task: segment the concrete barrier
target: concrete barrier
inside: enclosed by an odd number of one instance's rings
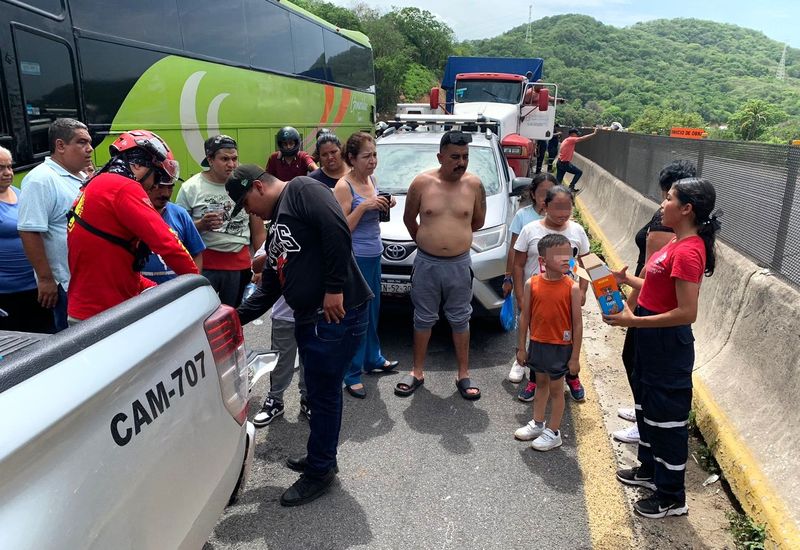
[[[719,243],[715,275],[703,280],[697,321],[694,326],[697,355],[694,376],[694,403],[698,424],[742,506],[758,523],[766,524],[771,547],[800,549],[800,462],[796,455],[800,448],[800,411],[795,398],[800,388],[800,291],[772,275],[729,247]],[[592,233],[604,242],[611,263],[633,265],[638,252],[632,237],[650,218],[658,206],[592,162],[577,155],[575,161],[584,171],[578,205],[587,215]]]

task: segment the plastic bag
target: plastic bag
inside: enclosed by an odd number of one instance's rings
[[[501,324],[505,331],[509,332],[515,330],[517,327],[517,321],[515,297],[513,292],[510,292],[508,296],[505,299],[500,312],[500,318]]]

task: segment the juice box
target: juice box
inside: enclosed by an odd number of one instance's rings
[[[622,311],[624,304],[623,296],[611,271],[602,259],[595,254],[591,253],[581,257],[583,263],[583,267],[577,266],[575,272],[579,277],[589,281],[591,287],[603,314],[612,314]]]

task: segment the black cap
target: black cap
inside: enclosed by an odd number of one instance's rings
[[[250,190],[255,180],[261,180],[262,176],[267,173],[260,167],[253,164],[245,164],[237,167],[228,179],[225,185],[226,190],[231,199],[235,202],[235,206],[231,213],[231,217],[236,216],[242,209],[245,196]]]
[[[217,135],[211,137],[204,142],[205,157],[200,163],[202,167],[209,168],[208,157],[213,156],[218,150],[228,148],[238,149],[237,144],[233,138],[227,135]]]
[[[575,134],[579,136],[581,135],[581,133],[579,129],[573,127],[568,130],[568,135],[571,134]]]

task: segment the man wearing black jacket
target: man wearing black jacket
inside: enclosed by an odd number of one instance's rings
[[[367,304],[373,295],[359,270],[352,253],[351,234],[341,208],[325,185],[304,175],[285,182],[277,179],[255,165],[240,165],[226,182],[226,191],[236,203],[232,217],[244,208],[246,212],[271,221],[266,244],[267,260],[259,287],[237,310],[244,325],[268,311],[282,294],[295,313],[295,335],[305,372],[309,406],[312,411],[306,457],[287,460],[287,466],[302,473],[299,479],[281,495],[280,503],[285,506],[301,505],[316,499],[333,481],[338,470],[336,458],[342,412],[342,385],[345,372],[366,332],[368,320]]]

